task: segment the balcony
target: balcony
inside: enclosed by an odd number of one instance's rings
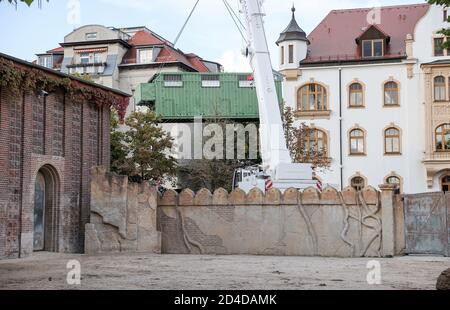
[[[428,187],[431,188],[433,187],[433,181],[435,176],[442,171],[450,169],[450,151],[446,152],[442,151],[443,152],[435,152],[430,154],[426,154],[423,162],[426,169],[427,175],[427,179]]]
[[[427,154],[425,157],[424,162],[443,161],[449,161],[450,163],[450,151],[448,152],[443,151],[441,152],[435,152],[431,154]]]
[[[300,119],[310,120],[313,119],[330,119],[331,115],[331,111],[329,110],[311,110],[309,111],[295,111],[294,114],[295,118]]]
[[[101,75],[103,74],[108,63],[104,62],[99,62],[101,63],[82,63],[67,65],[70,74],[76,74],[74,73],[80,74]]]

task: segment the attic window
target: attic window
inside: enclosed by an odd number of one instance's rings
[[[97,33],[95,32],[91,33],[86,33],[85,38],[87,40],[93,40],[97,39]]]
[[[201,80],[202,78],[202,87],[220,87],[220,82],[219,75],[202,75]]]
[[[362,48],[363,58],[383,57],[384,55],[384,41],[383,39],[379,39],[377,40],[366,40],[362,41]]]

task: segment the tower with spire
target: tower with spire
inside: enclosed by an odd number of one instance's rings
[[[296,10],[294,4],[292,8],[292,18],[289,24],[285,30],[281,33],[279,38],[276,43],[279,47],[280,59],[280,70],[286,77],[290,76],[298,70],[300,62],[306,58],[308,45],[310,44],[305,32],[300,28],[296,20],[295,15]]]

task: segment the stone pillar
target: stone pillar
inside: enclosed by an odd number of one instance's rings
[[[414,39],[412,34],[407,34],[405,42],[406,44],[406,52],[408,59],[413,59],[414,57],[413,51],[413,47]]]
[[[393,257],[395,254],[395,227],[394,204],[394,193],[397,187],[396,185],[384,184],[379,186],[381,193],[382,220],[382,255],[385,257]]]

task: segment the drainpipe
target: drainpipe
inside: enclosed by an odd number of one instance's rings
[[[340,181],[341,191],[343,190],[344,186],[343,187],[344,182],[343,173],[343,124],[342,111],[343,113],[342,106],[342,69],[340,66],[339,71],[339,118],[340,134],[339,132],[340,137],[339,142],[340,140]]]

